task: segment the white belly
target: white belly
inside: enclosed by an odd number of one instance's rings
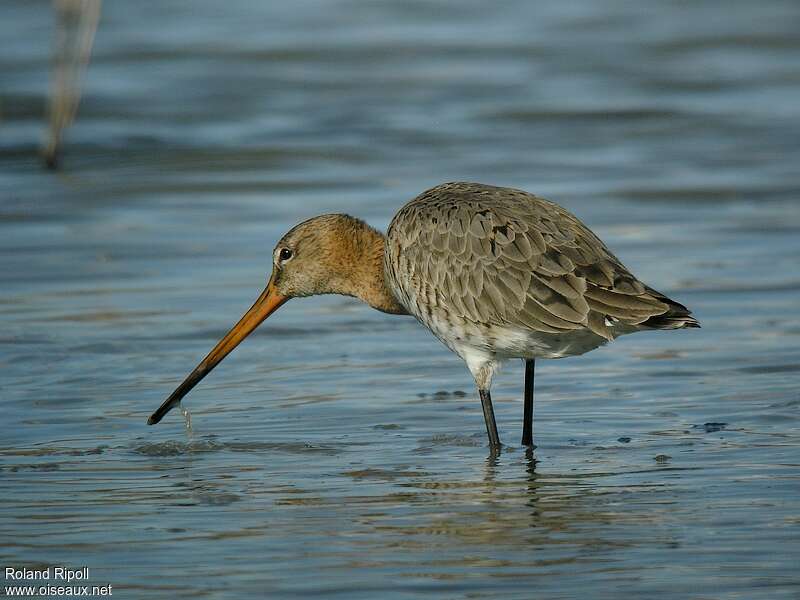
[[[500,360],[511,358],[560,358],[579,355],[605,344],[607,340],[585,328],[558,334],[544,333],[518,327],[477,324],[450,318],[441,311],[435,311],[429,316],[416,317],[425,326],[450,349],[463,357],[468,353],[481,353]]]

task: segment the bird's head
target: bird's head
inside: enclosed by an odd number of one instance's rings
[[[333,293],[348,294],[352,293],[350,282],[364,257],[364,251],[373,251],[375,239],[379,240],[382,251],[382,235],[361,221],[346,214],[328,214],[315,217],[299,224],[287,232],[276,245],[272,253],[272,272],[267,289],[272,290],[272,294],[283,299]]]

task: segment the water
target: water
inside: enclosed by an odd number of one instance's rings
[[[800,317],[797,310],[800,285],[800,82],[797,2],[502,3],[198,2],[106,2],[77,125],[69,132],[63,172],[45,173],[34,156],[42,129],[51,27],[50,3],[12,0],[0,9],[0,320],[0,398],[0,567],[89,566],[91,585],[111,584],[117,597],[530,598],[797,598],[800,543]],[[265,284],[273,244],[291,224],[320,212],[345,211],[383,227],[405,201],[436,182],[460,179],[522,187],[558,201],[582,217],[643,280],[694,309],[704,329],[631,335],[583,357],[537,363],[536,456],[520,449],[522,366],[511,363],[495,381],[495,407],[505,452],[489,456],[479,403],[464,365],[410,319],[383,315],[342,297],[295,300],[286,305],[184,400],[194,419],[191,433],[177,409],[155,428],[144,420],[250,304]]]

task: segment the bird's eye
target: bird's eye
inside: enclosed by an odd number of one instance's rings
[[[293,254],[291,250],[287,248],[284,248],[280,250],[279,255],[279,260],[283,262],[288,260],[292,258]]]

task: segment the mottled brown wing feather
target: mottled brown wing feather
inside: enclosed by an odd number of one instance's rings
[[[413,300],[423,309],[435,307],[444,309],[454,316],[478,323],[517,326],[547,333],[557,333],[586,328],[608,339],[614,337],[608,323],[616,321],[634,326],[668,311],[668,305],[660,300],[658,294],[637,280],[591,231],[572,214],[555,204],[523,191],[472,183],[448,183],[428,190],[404,206],[393,219],[388,231],[389,265],[398,281],[405,280],[412,289]]]

